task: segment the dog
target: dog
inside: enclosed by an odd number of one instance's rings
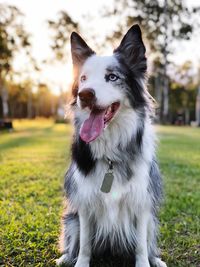
[[[57,265],[68,264],[75,264],[75,267],[89,267],[92,255],[108,250],[113,254],[128,255],[133,258],[133,266],[140,267],[166,267],[165,263],[160,259],[157,246],[158,224],[158,212],[162,197],[162,183],[155,153],[155,136],[152,124],[153,107],[151,98],[146,88],[147,80],[147,60],[145,54],[146,50],[142,39],[142,35],[139,25],[133,25],[126,34],[111,56],[98,56],[77,33],[73,32],[71,36],[71,49],[74,72],[74,83],[72,87],[73,100],[71,105],[74,115],[74,125],[75,131],[73,139],[71,164],[66,174],[64,187],[67,200],[67,208],[62,219],[62,231],[60,239],[60,247],[62,255],[57,261]]]

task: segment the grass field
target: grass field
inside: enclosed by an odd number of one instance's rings
[[[0,266],[32,266],[36,267],[43,266],[48,267],[55,266],[54,260],[59,256],[57,245],[62,207],[62,199],[63,193],[62,189],[64,173],[68,164],[70,155],[70,144],[72,132],[70,125],[56,124],[49,120],[41,120],[37,121],[14,121],[15,130],[10,133],[0,133]],[[200,267],[200,155],[200,129],[171,127],[158,127],[160,141],[158,154],[162,172],[164,176],[165,192],[165,203],[161,211],[161,233],[160,242],[162,250],[162,255],[169,267]],[[118,266],[114,263],[97,262],[91,267],[102,266]]]

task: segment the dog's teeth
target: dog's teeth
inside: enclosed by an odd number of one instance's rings
[[[105,118],[106,121],[109,117],[109,114],[106,114],[104,118]]]
[[[108,111],[109,114],[112,110],[111,106],[109,106]]]

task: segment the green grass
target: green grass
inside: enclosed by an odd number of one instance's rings
[[[159,127],[158,130],[160,135],[159,158],[162,173],[163,173],[165,185],[165,204],[162,209],[161,214],[161,221],[162,225],[161,230],[161,241],[164,257],[168,263],[169,267],[197,267],[200,263],[200,129],[185,127]]]
[[[72,130],[69,125],[55,124],[51,120],[27,121],[14,121],[14,131],[10,133],[0,133],[0,266],[32,266],[36,267],[43,266],[48,267],[55,266],[54,260],[59,256],[57,245],[60,223],[60,216],[62,212],[62,199],[63,193],[62,189],[64,173],[68,164],[70,155],[70,145]],[[170,267],[199,267],[200,259],[199,251],[200,237],[199,229],[200,221],[200,129],[171,127],[158,127],[160,141],[158,154],[162,172],[164,176],[165,194],[165,201],[161,211],[161,233],[160,242],[163,257]],[[118,266],[114,263],[98,261],[92,267],[103,266]]]

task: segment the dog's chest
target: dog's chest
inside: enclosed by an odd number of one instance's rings
[[[95,172],[89,176],[79,180],[78,187],[78,197],[79,207],[87,208],[91,216],[91,217],[95,217],[97,223],[108,230],[111,226],[123,224],[133,220],[136,215],[144,202],[146,195],[146,181],[146,177],[141,177],[141,173],[135,171],[132,177],[128,179],[122,176],[119,169],[115,168],[113,170],[113,174],[114,178],[109,192],[107,193],[100,191],[105,178],[109,170],[108,164],[99,164],[97,167]],[[145,174],[144,165],[143,167],[143,174]]]

